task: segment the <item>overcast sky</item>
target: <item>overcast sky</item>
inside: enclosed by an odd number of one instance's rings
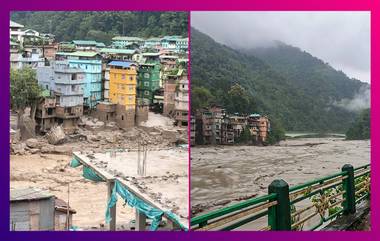
[[[219,42],[232,47],[242,48],[260,46],[265,46],[273,40],[279,40],[288,44],[298,47],[327,62],[335,68],[344,72],[350,77],[356,78],[366,82],[370,82],[370,12],[192,12],[191,17],[191,23],[193,27],[209,35]]]

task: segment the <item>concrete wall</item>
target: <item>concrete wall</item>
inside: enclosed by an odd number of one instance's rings
[[[137,106],[136,109],[136,124],[138,125],[142,122],[147,121],[148,119],[149,106]]]

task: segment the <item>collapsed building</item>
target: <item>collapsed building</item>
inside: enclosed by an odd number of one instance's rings
[[[249,142],[253,144],[261,144],[266,142],[270,131],[270,122],[268,117],[259,114],[243,115],[236,113],[229,116],[222,107],[214,104],[213,107],[197,110],[191,120],[191,145],[229,145],[238,142],[244,131],[248,129],[251,137]]]

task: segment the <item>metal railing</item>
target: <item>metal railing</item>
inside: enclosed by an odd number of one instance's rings
[[[342,167],[341,172],[302,184],[291,187],[283,180],[274,180],[268,187],[268,194],[260,197],[254,198],[232,205],[192,218],[191,223],[192,230],[198,231],[207,230],[232,230],[240,227],[244,225],[249,224],[259,230],[315,230],[327,224],[339,216],[352,214],[356,212],[356,204],[370,197],[370,166],[369,164],[355,168],[347,164]]]

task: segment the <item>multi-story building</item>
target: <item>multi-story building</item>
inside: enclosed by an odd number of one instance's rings
[[[175,97],[177,82],[181,77],[181,75],[167,75],[163,85],[164,85],[164,97],[163,114],[166,116],[170,116],[170,117],[174,116],[175,106]]]
[[[137,51],[136,50],[126,49],[106,48],[101,48],[99,52],[100,52],[104,59],[112,60],[131,61],[134,54],[136,54]]]
[[[190,121],[190,145],[193,146],[196,144],[196,120],[194,116],[191,116]]]
[[[11,54],[10,59],[10,64],[11,68],[16,69],[20,69],[25,67],[29,67],[35,69],[38,67],[41,67],[45,65],[45,59],[42,54],[40,50],[41,49],[36,47],[34,48],[25,49],[23,52],[15,52]]]
[[[222,131],[221,129],[222,125],[222,121],[224,110],[220,107],[222,106],[214,105],[209,109],[212,114],[213,121],[212,128],[212,144],[222,144]]]
[[[104,48],[105,46],[105,44],[103,43],[91,40],[74,40],[73,39],[72,44],[74,44],[77,51],[96,51],[100,48]]]
[[[55,118],[57,123],[62,125],[66,133],[70,133],[74,132],[77,126],[79,119],[83,114],[83,89],[85,72],[82,69],[70,67],[68,61],[56,61],[50,66],[41,67],[37,69],[37,78],[40,85],[45,89],[50,91],[51,95],[55,97]]]
[[[109,98],[110,102],[115,104],[119,104],[123,106],[128,110],[135,110],[136,104],[136,97],[137,75],[137,69],[136,64],[132,62],[116,61],[111,61],[108,65],[110,68],[109,74],[110,82]]]
[[[23,40],[24,31],[22,30],[24,27],[24,25],[19,24],[13,21],[10,21],[10,34],[11,40],[17,41],[21,43]]]
[[[56,97],[51,95],[49,90],[44,90],[43,93],[39,102],[36,109],[35,119],[36,123],[36,132],[41,133],[45,133],[51,129],[56,123],[56,117],[55,113],[56,103]]]
[[[234,114],[229,117],[230,121],[230,123],[234,131],[234,137],[236,141],[240,136],[244,129],[247,124],[247,122],[246,117],[238,114]]]
[[[113,38],[112,39],[112,44],[114,47],[121,48],[125,48],[130,45],[133,44],[137,44],[135,45],[139,46],[143,45],[144,41],[142,38],[135,37],[121,36],[117,36]]]
[[[91,109],[95,107],[97,103],[102,100],[102,65],[101,56],[95,52],[89,52],[78,51],[76,52],[56,52],[56,60],[67,60],[70,67],[75,68],[79,68],[83,70],[85,74],[84,81],[84,96],[83,94],[84,102],[84,106]]]
[[[188,82],[187,78],[181,78],[177,83],[175,97],[175,119],[178,126],[187,126],[188,124],[188,113],[189,107],[188,108],[189,101],[188,90]]]
[[[176,51],[177,52],[186,52],[188,49],[188,38],[183,38],[180,36],[166,36],[161,39],[161,45],[163,49]]]
[[[139,65],[138,74],[138,93],[139,103],[147,105],[149,105],[152,103],[155,91],[160,88],[160,64],[155,62],[150,62],[152,63],[144,63]]]
[[[252,114],[248,116],[247,120],[249,128],[255,142],[265,142],[267,139],[268,133],[270,129],[270,124],[269,120],[267,116],[262,116],[259,114]]]
[[[223,145],[227,145],[234,144],[234,131],[229,118],[224,112],[222,116],[221,133],[221,142]]]
[[[161,38],[153,37],[151,38],[147,38],[149,39],[144,40],[144,44],[143,47],[147,49],[158,49],[161,45]]]

